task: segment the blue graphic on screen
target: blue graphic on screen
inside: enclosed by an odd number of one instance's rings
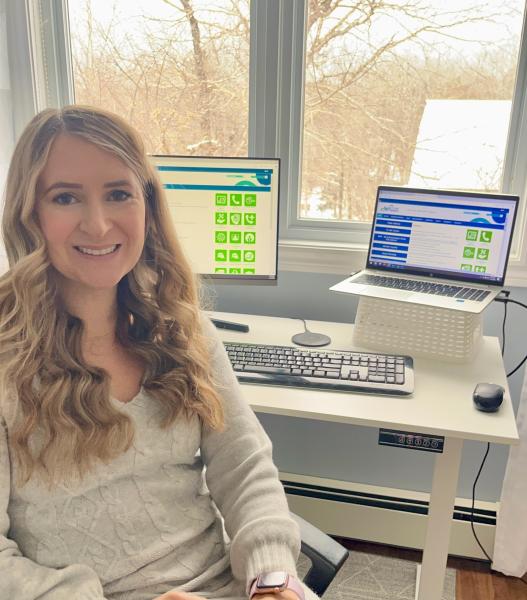
[[[460,195],[422,190],[386,190],[380,189],[370,245],[368,267],[405,270],[446,277],[452,275],[486,283],[498,282],[502,280],[507,261],[517,200],[506,196]]]

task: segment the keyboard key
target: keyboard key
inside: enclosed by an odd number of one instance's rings
[[[244,370],[248,371],[249,370],[256,373],[262,373],[283,374],[290,374],[292,370],[288,368],[284,368],[277,366],[263,366],[259,365],[251,368],[252,369],[245,368]]]

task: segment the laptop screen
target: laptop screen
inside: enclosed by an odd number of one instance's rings
[[[519,198],[515,196],[474,192],[461,192],[380,186],[378,190],[367,264],[369,268],[462,280],[467,282],[503,285]]]

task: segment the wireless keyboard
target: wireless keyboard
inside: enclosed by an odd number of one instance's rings
[[[223,342],[238,379],[242,382],[296,387],[393,395],[407,395],[413,393],[414,385],[413,359],[408,356],[393,355],[347,351],[325,351],[286,346],[263,345],[244,343]]]

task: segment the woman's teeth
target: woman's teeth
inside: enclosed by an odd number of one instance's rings
[[[115,244],[107,248],[95,250],[96,249],[91,249],[79,246],[76,246],[76,249],[80,251],[81,253],[91,255],[98,256],[105,255],[109,254],[113,252],[118,248],[119,244]]]

